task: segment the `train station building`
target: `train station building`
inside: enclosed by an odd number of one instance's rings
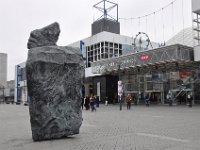
[[[91,94],[99,96],[101,101],[104,101],[107,96],[110,104],[118,102],[118,81],[122,81],[123,85],[123,97],[130,93],[134,96],[137,104],[144,103],[144,98],[147,93],[150,93],[151,97],[151,103],[160,104],[167,104],[166,96],[169,91],[172,91],[175,98],[174,104],[187,103],[187,93],[190,92],[194,95],[194,103],[200,103],[200,93],[199,89],[200,85],[200,65],[199,60],[195,60],[198,54],[194,53],[194,47],[190,44],[184,45],[177,42],[161,45],[151,41],[146,33],[140,32],[138,34],[134,39],[131,37],[120,35],[120,23],[118,22],[118,18],[111,18],[105,13],[107,8],[101,8],[105,10],[101,18],[93,22],[91,36],[71,44],[69,45],[79,47],[82,51],[85,62],[85,66],[84,95],[89,95]],[[199,36],[194,38],[196,44],[197,42],[197,48],[200,44],[199,31],[200,24],[199,20],[199,11],[193,11],[193,12],[197,18],[193,20],[197,27],[195,35]],[[118,11],[118,5],[112,2],[113,8],[116,7]],[[193,36],[189,39],[193,44]],[[193,35],[191,30],[188,35]],[[176,41],[177,37],[170,41]],[[99,4],[98,2],[94,7]],[[106,1],[102,1],[104,4]]]
[[[83,96],[88,95],[95,95],[99,96],[101,102],[104,102],[107,96],[109,103],[115,103],[119,102],[118,89],[118,81],[123,82],[123,90],[122,101],[127,94],[131,94],[136,98],[134,103],[139,104],[145,103],[144,102],[145,95],[150,93],[151,97],[150,100],[152,104],[167,104],[167,92],[172,91],[174,98],[174,104],[186,104],[188,91],[193,94],[193,103],[200,103],[200,32],[200,8],[197,8],[199,1],[195,0],[192,1],[193,11],[193,27],[189,29],[183,30],[184,34],[180,32],[167,42],[161,45],[158,43],[151,41],[147,34],[139,31],[135,38],[126,36],[120,34],[120,23],[118,20],[118,5],[106,0],[104,0],[94,5],[96,9],[104,10],[102,16],[92,23],[91,28],[91,36],[68,45],[69,46],[79,47],[81,49],[85,63],[85,76],[82,90]],[[28,98],[25,75],[21,76],[25,67],[25,63],[16,65],[16,71],[15,76],[16,80],[15,102],[22,101],[26,102]],[[107,14],[106,3],[109,3],[110,8],[116,9],[116,19]],[[187,42],[183,43],[179,42],[183,34]],[[102,2],[104,7],[99,6]]]

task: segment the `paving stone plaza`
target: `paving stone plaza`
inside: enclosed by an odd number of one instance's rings
[[[150,107],[146,107],[143,105],[133,106],[132,104],[131,110],[126,110],[125,104],[122,108],[122,111],[119,110],[119,105],[110,105],[106,106],[101,104],[99,108],[94,112],[83,110],[83,123],[80,129],[80,134],[64,139],[36,142],[32,141],[28,107],[20,105],[4,104],[0,104],[0,150],[74,150],[200,150],[200,106],[194,106],[191,108],[185,105],[172,107],[166,106],[151,105]]]

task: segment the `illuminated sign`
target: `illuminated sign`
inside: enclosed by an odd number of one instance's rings
[[[142,53],[140,56],[140,60],[145,61],[150,59],[150,56],[147,54],[146,53]]]
[[[189,76],[190,76],[190,72],[184,71],[180,71],[179,74],[180,78],[185,78]]]

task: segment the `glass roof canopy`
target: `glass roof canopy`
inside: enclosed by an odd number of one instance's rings
[[[194,55],[193,48],[191,47],[186,46],[178,44],[167,46],[166,46],[150,50],[120,56],[116,58],[112,58],[98,61],[91,63],[92,69],[92,73],[97,74],[105,74],[116,73],[118,70],[120,64],[120,70],[130,70],[135,73],[138,74],[144,74],[150,71],[170,71],[185,70],[189,70],[194,69],[199,67],[199,63],[194,61]]]

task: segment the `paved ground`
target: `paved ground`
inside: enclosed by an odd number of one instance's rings
[[[119,111],[119,105],[111,105],[107,106],[101,105],[96,112],[87,111],[83,110],[83,123],[80,130],[80,134],[64,139],[39,142],[33,142],[31,136],[31,132],[29,120],[28,107],[24,106],[0,104],[0,150],[200,150],[200,106],[196,106],[189,108],[186,106],[175,106],[171,107],[167,106],[150,106],[149,108],[144,106],[134,106],[129,110],[124,106],[122,111]]]

